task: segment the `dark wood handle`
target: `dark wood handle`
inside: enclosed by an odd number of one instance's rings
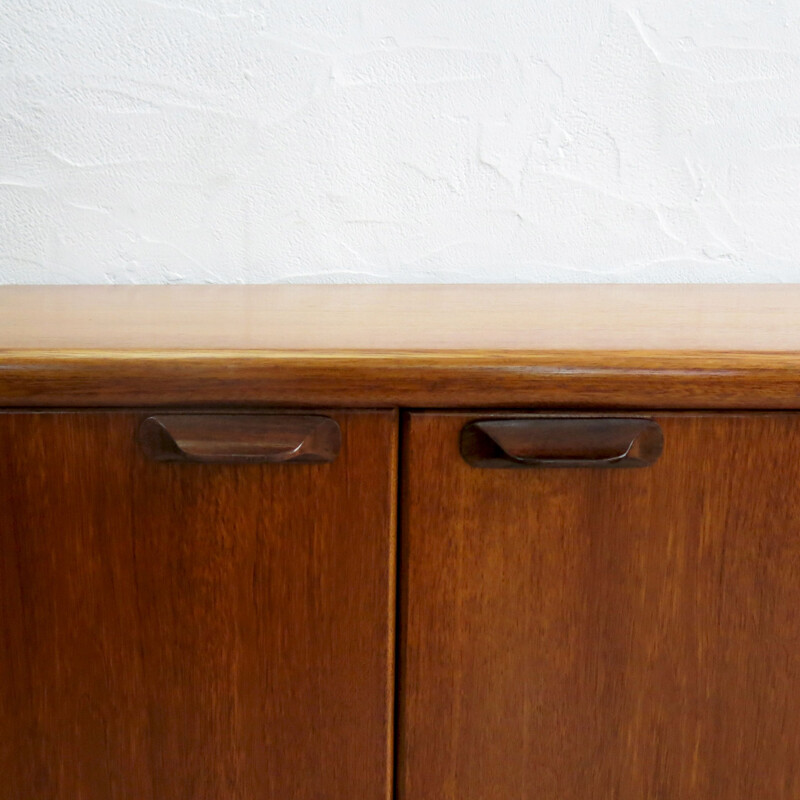
[[[471,422],[462,429],[460,445],[462,456],[471,465],[484,468],[626,468],[649,466],[657,460],[663,450],[663,434],[658,424],[652,420],[636,418],[540,418],[496,419]]]
[[[148,417],[139,427],[138,440],[145,453],[154,460],[211,463],[280,463],[331,462],[337,457],[341,444],[341,431],[336,421],[326,416],[273,414],[265,415],[235,414],[167,414]]]

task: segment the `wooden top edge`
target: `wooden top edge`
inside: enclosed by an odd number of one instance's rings
[[[640,352],[486,353],[335,353],[201,352],[30,352],[0,353],[0,407],[241,406],[464,408],[589,408],[800,409],[800,353],[644,353]]]
[[[752,371],[770,369],[800,371],[800,349],[788,351],[632,350],[597,349],[593,350],[424,350],[332,350],[184,349],[0,349],[0,372],[26,367],[35,370],[72,365],[79,370],[83,365],[104,369],[125,370],[127,365],[174,365],[189,369],[202,368],[218,369],[225,364],[235,367],[257,368],[263,366],[286,368],[304,368],[312,366],[334,369],[345,366],[369,371],[389,368],[408,369],[435,367],[463,369],[469,366],[494,367],[500,369],[553,367],[564,373],[570,369],[591,370],[616,369],[663,372],[678,370],[709,372],[720,370]]]
[[[384,285],[334,286],[280,285],[272,286],[134,286],[88,287],[0,286],[0,351],[99,351],[122,358],[122,352],[233,351],[343,353],[369,358],[375,353],[509,352],[514,353],[635,351],[657,353],[785,353],[800,352],[800,285],[694,285],[682,286],[600,285],[398,286]]]
[[[587,407],[800,409],[800,286],[557,286],[0,287],[0,406],[244,405],[453,407]]]

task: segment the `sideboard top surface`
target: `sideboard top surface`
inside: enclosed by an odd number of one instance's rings
[[[290,405],[449,407],[701,408],[800,409],[800,285],[593,285],[325,286],[256,286],[0,287],[0,405],[7,407]]]

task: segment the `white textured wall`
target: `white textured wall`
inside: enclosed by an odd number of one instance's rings
[[[579,0],[319,0],[0,0],[0,282],[23,283],[354,281],[379,282],[565,281],[800,281],[800,3],[762,0],[661,0],[614,3]]]

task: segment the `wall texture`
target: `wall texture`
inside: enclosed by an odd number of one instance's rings
[[[800,3],[762,0],[660,0],[620,3],[561,0],[1,0],[0,5],[0,283],[631,281],[800,281]]]

